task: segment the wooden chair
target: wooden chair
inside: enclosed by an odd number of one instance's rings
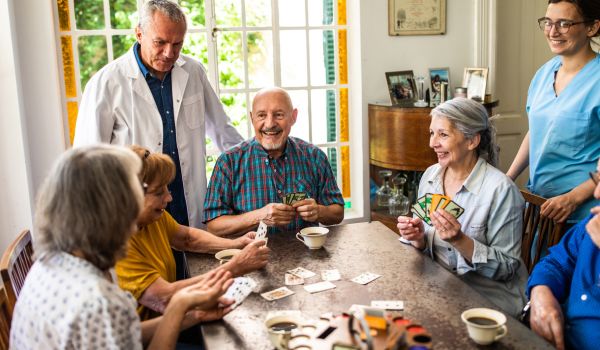
[[[9,340],[11,317],[11,311],[9,310],[8,299],[6,294],[5,289],[0,281],[0,349],[9,349]]]
[[[557,223],[550,219],[540,216],[540,207],[545,203],[546,198],[541,197],[524,190],[520,190],[525,200],[526,204],[524,212],[522,241],[521,252],[521,256],[530,274],[533,269],[534,265],[538,263],[540,259],[541,252],[544,247],[550,247],[558,243],[564,233],[564,223]],[[534,256],[532,256],[532,247],[535,241],[535,245]],[[537,232],[538,240],[533,240]]]
[[[9,314],[12,315],[18,296],[24,284],[26,276],[33,264],[33,249],[30,230],[24,230],[11,244],[4,253],[0,262],[0,273],[6,292]]]

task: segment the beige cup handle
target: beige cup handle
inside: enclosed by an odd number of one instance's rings
[[[506,325],[502,325],[498,330],[499,333],[498,333],[494,339],[496,341],[500,339],[506,335],[507,333],[507,329]]]
[[[304,240],[299,237],[300,236],[300,232],[299,231],[296,235],[296,238],[303,243],[306,244]]]

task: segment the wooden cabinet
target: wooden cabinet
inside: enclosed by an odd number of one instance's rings
[[[431,108],[404,107],[384,105],[369,104],[368,108],[369,128],[369,146],[370,172],[377,185],[382,185],[377,172],[382,169],[389,169],[399,171],[423,171],[437,162],[437,156],[429,146],[429,128],[431,120],[430,114]],[[398,234],[396,225],[397,218],[390,215],[387,207],[378,207],[375,203],[371,203],[371,220],[378,220]]]

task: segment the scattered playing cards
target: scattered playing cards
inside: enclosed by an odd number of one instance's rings
[[[293,294],[295,293],[286,287],[281,287],[274,290],[260,294],[265,299],[269,301],[271,301],[283,298]]]
[[[255,281],[251,278],[247,277],[236,277],[232,285],[228,288],[223,297],[236,301],[231,306],[232,309],[236,308],[237,306],[241,304],[246,297],[251,294],[253,290],[257,285]]]
[[[264,240],[266,239],[267,231],[267,225],[261,220],[257,229],[256,233],[255,240]]]
[[[297,267],[297,268],[287,271],[287,273],[289,273],[305,279],[310,278],[316,275],[314,272],[308,270],[301,267]]]
[[[428,193],[418,199],[416,203],[411,208],[411,212],[429,225],[431,225],[431,221],[430,217],[437,209],[443,209],[451,214],[457,219],[463,214],[465,210],[447,196],[440,194],[434,194]]]
[[[377,274],[366,272],[352,279],[351,281],[356,283],[365,285],[382,276]]]
[[[336,288],[335,284],[334,284],[329,281],[322,281],[324,282],[320,282],[312,284],[307,285],[303,287],[307,292],[311,293],[315,293],[331,289]]]
[[[321,273],[321,277],[323,281],[337,281],[341,279],[341,277],[340,273],[337,269],[334,269],[330,270],[323,270]]]
[[[304,278],[289,273],[285,273],[285,285],[299,285],[304,284]]]
[[[303,200],[307,198],[307,194],[304,192],[292,192],[294,193],[289,193],[282,197],[283,204],[292,205],[296,202]]]
[[[375,300],[370,302],[372,307],[380,308],[388,310],[403,310],[404,308],[404,303],[403,301],[395,300]]]

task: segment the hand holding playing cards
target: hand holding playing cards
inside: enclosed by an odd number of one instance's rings
[[[317,222],[319,217],[319,207],[314,198],[308,198],[303,200],[296,202],[292,205],[300,216],[304,221],[313,222]]]
[[[266,242],[263,240],[255,240],[242,249],[242,251],[234,256],[230,261],[223,266],[229,270],[235,276],[240,276],[249,272],[257,270],[267,265],[269,256],[269,248],[265,247]]]
[[[459,239],[463,236],[461,229],[461,225],[455,217],[444,209],[437,209],[431,216],[432,224],[436,230],[437,233],[441,239],[450,243],[451,243]]]
[[[235,244],[235,248],[237,248],[241,249],[253,242],[257,232],[251,231],[244,235],[239,237],[234,240]]]
[[[220,298],[231,284],[233,281],[231,278],[231,272],[224,270],[210,271],[200,280],[196,283],[181,289],[173,295],[167,307],[181,306],[188,310],[194,308],[205,309],[210,309],[216,306]]]
[[[397,225],[399,232],[403,238],[407,240],[412,242],[414,246],[421,249],[425,248],[424,241],[425,236],[424,229],[424,225],[422,220],[418,218],[413,218],[405,216],[399,216]]]
[[[286,204],[280,203],[269,203],[264,207],[260,209],[262,212],[260,216],[262,221],[269,226],[284,226],[289,224],[294,218],[296,214],[295,209],[291,206]]]

